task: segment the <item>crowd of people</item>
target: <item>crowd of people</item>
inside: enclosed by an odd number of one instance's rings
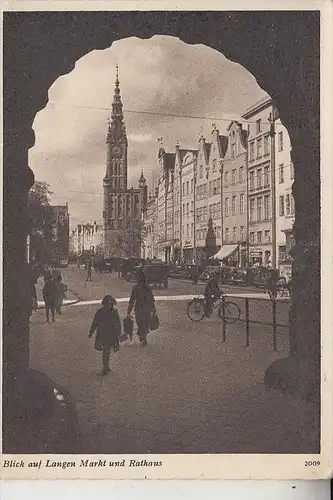
[[[63,300],[66,295],[66,286],[63,282],[60,270],[56,269],[48,270],[43,272],[44,284],[42,291],[43,298],[45,305],[46,322],[50,324],[50,320],[55,323],[55,314],[61,315],[61,309],[63,304]],[[40,276],[40,272],[34,271],[32,279],[32,306],[31,311],[38,311],[38,306],[36,286],[38,279]]]

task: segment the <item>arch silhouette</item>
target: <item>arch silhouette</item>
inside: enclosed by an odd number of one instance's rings
[[[48,89],[58,77],[73,70],[76,61],[94,49],[105,49],[117,40],[128,37],[149,38],[157,34],[174,36],[189,44],[204,44],[220,52],[229,59],[240,64],[254,75],[259,85],[271,96],[290,135],[295,175],[293,190],[295,201],[295,221],[294,278],[290,334],[290,358],[276,362],[268,368],[265,379],[268,384],[295,392],[315,400],[319,412],[320,366],[320,148],[319,109],[320,96],[319,73],[319,11],[272,12],[204,12],[4,12],[4,326],[3,330],[4,390],[6,397],[3,422],[8,423],[19,406],[17,395],[29,367],[29,289],[25,259],[25,244],[29,226],[25,210],[28,191],[34,181],[33,173],[28,165],[28,151],[34,144],[35,139],[32,125],[37,112],[44,108],[48,100]],[[4,431],[4,449],[8,448],[6,438],[6,425]]]

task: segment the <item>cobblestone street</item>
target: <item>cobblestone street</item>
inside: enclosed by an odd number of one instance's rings
[[[148,348],[141,348],[136,340],[131,344],[123,342],[119,353],[113,355],[110,376],[100,377],[101,355],[93,349],[93,341],[87,338],[94,311],[100,306],[81,303],[64,306],[62,315],[57,317],[55,324],[46,324],[43,309],[32,316],[30,349],[31,367],[42,371],[70,391],[78,412],[81,436],[79,453],[304,453],[313,451],[317,436],[312,429],[312,409],[308,404],[266,388],[263,383],[265,370],[273,360],[287,355],[288,341],[286,332],[279,335],[278,352],[274,352],[267,326],[253,326],[250,347],[245,347],[244,328],[241,323],[228,325],[227,341],[223,343],[221,333],[221,323],[216,314],[200,323],[192,323],[186,316],[187,300],[169,300],[170,296],[201,293],[202,286],[172,281],[168,290],[157,291],[156,295],[163,295],[156,303],[161,325],[158,331],[150,333]],[[108,291],[118,298],[129,297],[131,285],[120,280],[113,275],[93,276],[93,282],[84,284],[84,270],[71,268],[63,271],[64,281],[72,292],[79,295],[82,300],[100,299]],[[262,316],[270,301],[260,301],[257,306],[257,315]],[[123,319],[127,302],[119,302],[118,309]]]

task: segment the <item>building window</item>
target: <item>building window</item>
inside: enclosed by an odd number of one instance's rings
[[[213,168],[213,172],[216,172],[217,162],[217,160],[215,159],[213,159],[212,164]]]
[[[207,221],[208,212],[208,208],[206,205],[204,208],[204,221]]]
[[[290,198],[290,194],[287,194],[286,197],[286,215],[290,215],[291,209]]]
[[[213,195],[216,195],[217,193],[217,180],[214,180],[213,183]]]
[[[213,219],[216,219],[217,213],[217,204],[214,204],[213,207]]]
[[[239,172],[239,181],[240,183],[244,182],[244,167],[240,167]]]
[[[183,183],[183,196],[185,196],[185,183]]]
[[[240,213],[243,214],[244,214],[244,193],[241,193],[240,196]]]
[[[191,214],[193,214],[194,204],[193,200],[192,202],[191,200]]]
[[[284,216],[285,215],[284,204],[284,196],[280,196],[279,201],[279,214],[280,216]]]
[[[232,241],[235,242],[236,242],[236,227],[233,227]]]
[[[191,195],[193,193],[193,189],[194,183],[193,179],[191,179]]]
[[[254,141],[250,143],[250,161],[253,161],[255,156],[254,151]]]
[[[250,190],[253,190],[254,188],[254,171],[251,171],[250,174]]]
[[[278,257],[279,261],[282,261],[286,259],[286,246],[284,245],[279,245],[278,250],[278,255],[279,253]]]
[[[236,181],[236,169],[233,169],[232,172],[232,185],[235,185]]]
[[[269,195],[265,195],[264,198],[264,219],[267,220],[269,219],[269,201],[270,197]]]
[[[212,194],[212,181],[209,181],[209,196],[213,195]]]
[[[258,244],[262,243],[262,231],[258,231],[257,234],[257,242]]]
[[[193,237],[194,233],[194,225],[195,224],[191,223],[191,239]]]
[[[232,215],[235,215],[236,213],[236,196],[232,196]]]
[[[187,181],[186,184],[186,194],[189,195],[189,181]]]
[[[258,197],[257,200],[257,220],[260,221],[262,220],[262,197]]]
[[[262,140],[261,138],[257,140],[257,158],[261,158],[262,156]]]
[[[256,134],[257,134],[261,133],[262,129],[262,123],[261,119],[258,119],[256,122]]]
[[[262,169],[258,169],[257,172],[257,189],[260,189],[262,185]]]
[[[256,200],[252,199],[250,201],[250,221],[253,222],[254,220],[254,211],[255,201]]]
[[[265,135],[264,138],[264,155],[268,155],[269,153],[269,135]]]
[[[218,203],[217,206],[217,218],[220,218],[221,216],[221,203]]]
[[[240,241],[243,242],[244,240],[244,226],[241,226],[240,229]]]
[[[226,170],[224,178],[224,183],[227,188],[228,184],[228,173]]]
[[[229,240],[229,228],[226,228],[225,231],[225,242],[227,243]]]
[[[229,216],[229,199],[227,196],[225,199],[225,216]]]
[[[295,207],[294,198],[292,194],[291,195],[291,214],[294,214],[295,212]]]
[[[291,160],[290,167],[290,179],[293,180],[294,178],[294,166],[292,161]]]
[[[204,177],[203,176],[203,165],[200,165],[199,172],[200,178]]]
[[[270,230],[265,230],[265,240],[266,242],[270,242]]]
[[[221,192],[221,179],[219,179],[221,178],[217,179],[217,194],[220,194]]]
[[[269,178],[269,167],[267,166],[265,167],[264,168],[264,187],[268,187],[270,185]]]
[[[189,203],[187,203],[186,206],[186,213],[188,217],[189,215]]]
[[[279,167],[279,183],[284,183],[284,166],[282,163]]]
[[[256,233],[252,232],[250,234],[250,243],[254,244],[254,238],[255,234]]]
[[[283,151],[284,146],[283,141],[283,131],[281,131],[280,133],[279,131],[278,138],[278,151]]]

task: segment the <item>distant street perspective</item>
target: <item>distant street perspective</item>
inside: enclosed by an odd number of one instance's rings
[[[68,287],[67,297],[61,311],[55,318],[55,323],[46,323],[41,292],[44,282],[43,278],[38,279],[37,290],[40,308],[31,317],[30,359],[32,368],[43,372],[69,390],[77,412],[80,434],[76,452],[89,453],[305,453],[316,439],[312,427],[312,405],[266,388],[263,382],[265,370],[271,362],[288,353],[288,328],[277,326],[277,348],[275,352],[272,326],[254,323],[250,325],[249,346],[246,346],[245,299],[249,297],[250,317],[252,321],[272,322],[270,310],[271,302],[268,296],[256,288],[225,285],[222,290],[241,308],[240,321],[226,326],[224,342],[222,323],[216,312],[199,322],[190,321],[186,312],[190,297],[202,295],[205,283],[192,284],[190,280],[170,278],[168,289],[153,289],[161,328],[148,334],[148,346],[142,348],[134,332],[132,344],[128,339],[121,343],[119,352],[113,353],[110,360],[111,374],[106,378],[100,374],[101,358],[88,335],[93,316],[105,294],[112,294],[118,301],[117,307],[122,320],[125,316],[133,284],[117,277],[117,272],[102,274],[92,271],[92,281],[86,282],[86,269],[72,265],[61,270],[63,281]],[[277,300],[277,324],[288,325],[289,300]]]

